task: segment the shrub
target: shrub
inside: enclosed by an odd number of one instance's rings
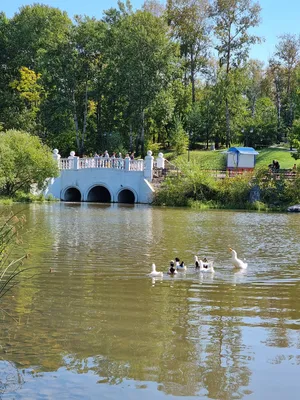
[[[38,189],[42,189],[45,184],[46,179],[50,177],[55,177],[59,174],[57,162],[53,159],[51,151],[47,146],[43,145],[38,137],[32,136],[27,133],[14,130],[4,132],[0,132],[0,188],[3,194],[9,196],[13,196],[17,191],[21,190],[25,192],[29,192],[32,184],[36,184]]]

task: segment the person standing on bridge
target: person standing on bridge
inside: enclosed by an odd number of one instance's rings
[[[116,162],[115,161],[116,157],[115,152],[113,152],[111,158],[111,167],[114,168],[115,168]]]
[[[122,154],[123,153],[119,152],[118,157],[118,169],[122,169],[123,167],[123,161]]]

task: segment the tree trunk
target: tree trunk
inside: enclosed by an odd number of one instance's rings
[[[192,48],[191,51],[191,75],[192,93],[192,102],[194,105],[195,101],[195,73],[194,56]]]
[[[145,140],[145,136],[144,119],[144,109],[142,110],[141,121],[141,154],[143,158],[145,155],[144,149],[145,143],[144,144]]]
[[[97,121],[97,138],[96,140],[98,148],[98,152],[101,144],[101,138],[102,130],[101,132],[102,114],[102,105],[101,94],[98,98],[97,109],[97,117],[96,115]]]
[[[79,153],[80,151],[80,143],[79,132],[78,119],[76,107],[75,91],[73,90],[72,94],[73,108],[73,117],[75,128],[76,135],[76,139],[77,149]]]
[[[218,136],[216,136],[215,139],[215,149],[218,150],[219,148],[219,146],[220,140]]]
[[[228,34],[228,47],[226,61],[226,82],[227,88],[225,89],[228,89],[229,81],[230,68],[231,54],[231,22],[229,27]],[[230,116],[229,103],[228,98],[226,93],[225,105],[226,111],[225,109],[226,117],[226,146],[229,147],[230,145],[231,138],[230,125]]]
[[[134,151],[133,150],[133,135],[132,128],[132,124],[130,121],[130,128],[129,126],[130,132],[129,138],[130,142],[129,148],[130,146],[130,152]]]
[[[88,102],[88,82],[86,79],[85,90],[85,101],[84,108],[83,125],[81,141],[81,150],[80,154],[83,155],[84,151],[85,143],[85,136],[87,124],[87,120]]]
[[[225,100],[226,112],[226,146],[229,147],[230,147],[231,138],[230,125],[230,119],[229,104],[227,96]]]
[[[277,117],[277,141],[280,141],[281,139],[280,126],[281,128],[281,100],[280,93],[279,80],[278,76],[275,76],[274,80],[275,88],[275,93]]]

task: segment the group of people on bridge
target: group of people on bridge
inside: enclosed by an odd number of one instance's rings
[[[120,151],[117,156],[116,153],[117,152],[113,152],[111,156],[109,154],[107,150],[105,150],[105,152],[101,154],[98,154],[97,152],[94,154],[94,158],[106,158],[117,159],[115,158],[123,159],[122,154]],[[126,159],[128,157],[132,160],[134,160],[134,152],[132,152],[129,157],[129,153],[128,152],[125,156]],[[85,156],[82,157],[85,158]]]

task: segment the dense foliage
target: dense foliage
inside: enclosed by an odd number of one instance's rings
[[[216,147],[234,142],[252,146],[267,145],[284,140],[299,147],[300,134],[299,129],[300,107],[298,87],[300,77],[299,56],[299,39],[286,33],[280,37],[275,54],[266,68],[258,61],[248,59],[249,46],[260,41],[250,31],[260,23],[260,5],[253,0],[167,0],[165,6],[155,1],[146,1],[141,10],[133,11],[129,1],[118,3],[118,8],[105,11],[100,19],[78,16],[73,19],[59,9],[39,4],[24,6],[10,19],[0,12],[0,122],[3,130],[16,129],[23,130],[40,137],[43,142],[53,148],[58,148],[64,157],[74,148],[79,154],[109,151],[134,151],[143,156],[148,148],[173,147],[178,155],[185,150],[189,141],[192,148],[204,142],[208,148],[213,142]]]
[[[56,161],[54,161],[51,151],[47,146],[42,144],[40,139],[36,136],[32,136],[27,133],[13,130],[4,132],[0,132],[0,193],[10,196],[15,195],[17,191],[29,192],[33,184],[37,185],[37,189],[42,189],[45,184],[47,178],[58,176],[58,166]]]
[[[191,168],[190,163],[181,162],[181,174],[177,177],[171,177],[165,180],[160,191],[155,194],[154,205],[179,206],[194,206],[205,208],[265,209],[283,210],[290,205],[296,204],[300,202],[300,173],[295,171],[294,175],[291,177],[280,174],[271,174],[268,168],[259,168],[255,170],[255,174],[252,172],[237,175],[233,177],[228,175],[222,179],[214,175],[212,170],[204,170],[200,168],[199,164],[194,163]],[[251,193],[256,187],[259,192],[259,200],[251,201]]]

